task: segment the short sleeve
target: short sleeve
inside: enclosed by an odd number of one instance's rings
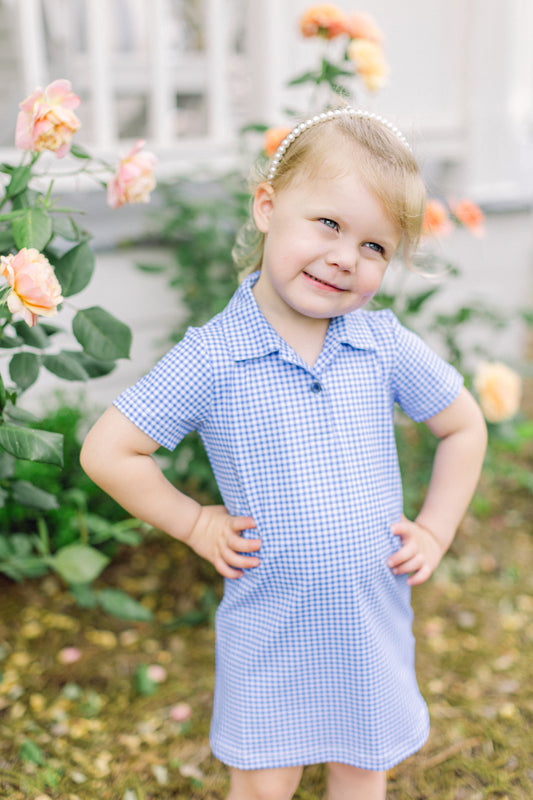
[[[158,362],[152,370],[124,392],[114,401],[114,405],[142,431],[169,450],[173,450],[186,434],[200,427],[208,414],[212,395],[212,367],[198,329],[190,328],[183,339]]]
[[[400,324],[394,315],[390,313],[395,343],[395,356],[392,368],[392,386],[394,399],[406,414],[417,422],[426,420],[442,411],[456,399],[463,385],[463,377],[459,372],[436,353],[417,335]]]

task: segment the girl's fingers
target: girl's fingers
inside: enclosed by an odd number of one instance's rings
[[[256,524],[253,518],[249,516],[230,516],[230,526],[233,531],[239,532],[250,529],[256,528]]]
[[[428,580],[432,573],[430,569],[426,564],[423,567],[410,576],[407,581],[408,585],[413,586],[419,585],[423,583]]]
[[[239,552],[252,552],[260,549],[262,543],[261,539],[248,539],[236,534],[229,534],[226,540],[227,546],[232,550]]]
[[[215,561],[214,565],[218,572],[224,577],[232,579],[240,578],[243,574],[241,570],[232,568],[223,558],[220,558]]]

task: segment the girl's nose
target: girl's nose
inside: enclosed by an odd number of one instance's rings
[[[330,252],[327,260],[329,264],[337,267],[343,271],[350,272],[354,272],[357,265],[357,248],[352,244],[346,241],[342,242],[338,241],[336,245]]]

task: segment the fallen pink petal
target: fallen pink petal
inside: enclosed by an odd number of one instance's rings
[[[155,683],[161,683],[165,681],[167,677],[167,672],[165,668],[159,665],[156,664],[148,666],[146,673],[148,678]]]
[[[75,647],[67,647],[60,650],[57,657],[59,662],[63,664],[68,665],[72,664],[80,660],[82,656],[81,650]]]
[[[190,705],[186,703],[178,703],[171,708],[170,712],[170,716],[172,720],[179,723],[187,721],[191,717],[192,713],[192,709]]]

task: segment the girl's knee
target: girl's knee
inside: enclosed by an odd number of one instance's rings
[[[227,800],[291,800],[300,782],[302,771],[302,767],[289,767],[287,768],[256,770],[246,770],[230,769],[231,781],[231,787]]]
[[[361,769],[342,763],[328,763],[328,800],[385,800],[386,792],[386,773]]]

